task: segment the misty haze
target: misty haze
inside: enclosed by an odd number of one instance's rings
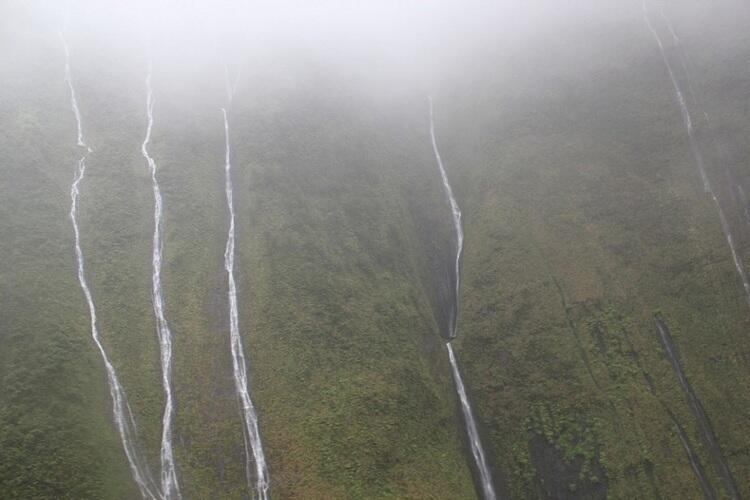
[[[742,0],[433,0],[163,0],[4,0],[0,2],[0,499],[310,499],[750,499],[750,87],[750,4]]]

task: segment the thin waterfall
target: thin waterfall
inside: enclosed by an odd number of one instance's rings
[[[664,12],[663,7],[659,4],[658,9],[659,16],[665,24],[670,35],[674,46],[678,51],[679,61],[687,82],[689,94],[696,100],[697,96],[693,88],[688,65],[687,55],[682,51],[681,46],[682,44],[681,40],[674,29],[669,19]],[[707,114],[703,112],[706,121],[709,121]]]
[[[701,465],[698,457],[693,449],[687,434],[677,421],[675,416],[669,411],[669,415],[674,425],[679,440],[685,451],[692,468],[695,476],[699,483],[704,496],[708,500],[712,500],[716,498],[715,493]]]
[[[237,291],[234,273],[235,235],[235,217],[233,201],[233,188],[231,172],[231,151],[228,114],[226,108],[221,108],[224,120],[225,142],[225,190],[229,220],[229,226],[224,258],[228,281],[229,316],[230,322],[230,341],[235,389],[241,404],[241,411],[244,425],[243,430],[245,442],[246,470],[248,485],[252,490],[251,469],[254,463],[255,475],[255,496],[261,500],[268,500],[269,477],[259,429],[257,413],[250,396],[246,361],[239,328]],[[231,104],[236,84],[230,86],[228,70],[225,66],[228,103]]]
[[[454,380],[459,397],[469,439],[472,454],[479,473],[485,500],[495,500],[496,496],[491,474],[486,460],[485,453],[480,438],[472,408],[468,399],[458,365],[458,363],[450,341],[446,345],[448,352]]]
[[[63,33],[60,33],[65,55],[65,81],[69,89],[71,108],[75,117],[77,128],[77,146],[84,148],[84,154],[78,161],[70,191],[71,205],[69,216],[72,223],[74,235],[74,247],[77,264],[77,277],[87,303],[89,312],[92,338],[99,352],[104,364],[113,407],[113,416],[133,478],[141,494],[144,499],[158,499],[160,496],[149,471],[141,458],[134,441],[136,430],[135,421],[114,368],[101,342],[97,325],[96,311],[93,297],[85,277],[84,258],[81,246],[80,229],[78,223],[78,215],[80,192],[80,185],[84,178],[86,170],[86,160],[92,149],[85,143],[82,127],[81,113],[78,107],[76,95],[71,76],[69,48]]]
[[[455,292],[451,313],[449,317],[449,340],[446,344],[453,377],[460,403],[471,450],[479,476],[485,500],[496,500],[496,496],[491,473],[486,458],[471,405],[467,395],[458,365],[457,359],[450,342],[457,334],[457,326],[460,274],[460,259],[462,254],[464,236],[461,221],[461,212],[454,195],[438,150],[434,124],[433,101],[429,96],[430,126],[430,135],[434,153],[441,177],[445,193],[450,205],[456,240],[455,276]]]
[[[743,208],[743,213],[746,224],[750,227],[750,211],[747,198],[743,188],[738,182],[736,186],[739,196],[741,204]]]
[[[432,145],[437,164],[439,169],[445,193],[450,205],[457,246],[454,269],[454,277],[455,281],[454,298],[449,315],[449,324],[448,332],[449,338],[455,338],[457,333],[460,281],[460,260],[462,255],[464,235],[461,220],[461,212],[454,195],[438,150],[434,129],[433,108],[432,96],[429,97],[430,123],[430,132]]]
[[[711,193],[711,188],[710,183],[705,173],[704,162],[694,134],[693,124],[684,95],[679,85],[675,74],[671,64],[668,58],[662,41],[652,24],[649,18],[645,0],[642,5],[645,23],[657,42],[660,52],[674,89],[681,113],[684,125],[688,133],[690,146],[698,167],[705,191]]]
[[[665,13],[662,7],[659,5],[659,15],[667,27],[678,55],[688,87],[688,91],[697,106],[703,108],[702,113],[706,123],[707,127],[712,128],[712,123],[705,108],[700,102],[692,84],[689,67],[691,63],[687,53],[682,46],[682,40],[677,34],[669,18]],[[748,208],[747,200],[741,184],[732,178],[730,178],[730,183],[733,189],[732,194],[734,198],[734,191],[737,191],[743,211],[745,223],[750,227],[750,212]]]
[[[165,499],[181,498],[175,465],[172,443],[173,397],[171,380],[172,364],[172,335],[165,316],[161,278],[162,250],[163,245],[161,229],[162,211],[162,199],[156,173],[157,168],[155,160],[150,156],[148,150],[153,124],[154,99],[151,81],[152,75],[152,68],[150,62],[146,82],[147,95],[146,100],[147,124],[146,134],[141,147],[142,154],[147,162],[151,176],[154,201],[154,223],[152,253],[152,300],[156,323],[157,335],[160,347],[160,357],[162,372],[162,383],[165,396],[165,405],[162,420],[162,431],[160,455],[161,467],[161,490]]]
[[[680,385],[688,401],[688,405],[694,416],[705,445],[714,465],[715,470],[724,483],[726,489],[731,498],[739,498],[736,482],[722,453],[710,421],[699,399],[688,380],[684,372],[667,326],[662,317],[656,315],[654,319],[659,338],[665,353],[676,375]]]
[[[735,268],[742,282],[748,306],[750,306],[750,282],[738,253],[732,232],[720,203],[706,174],[703,157],[697,140],[695,136],[692,119],[684,96],[668,58],[662,41],[650,20],[645,0],[642,5],[644,21],[656,41],[674,89],[688,136],[690,148],[697,165],[703,184],[705,192],[710,196],[716,208],[724,235],[730,250]],[[670,24],[670,32],[674,33]]]

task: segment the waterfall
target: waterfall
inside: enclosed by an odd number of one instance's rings
[[[732,232],[720,203],[706,174],[703,157],[697,140],[695,136],[692,119],[684,96],[667,55],[662,41],[649,18],[647,6],[644,0],[642,6],[644,20],[649,30],[655,38],[674,90],[688,136],[690,148],[697,165],[703,184],[704,190],[710,197],[716,208],[724,235],[728,245],[736,271],[742,281],[747,303],[750,307],[750,282],[738,253]],[[679,41],[670,25],[669,29],[675,40]]]
[[[250,396],[246,361],[239,328],[237,291],[234,275],[235,231],[235,217],[233,201],[233,188],[231,172],[231,148],[229,134],[229,123],[227,110],[222,108],[225,136],[225,190],[229,220],[229,226],[224,258],[228,281],[229,316],[230,322],[230,341],[235,389],[241,404],[241,411],[244,425],[243,429],[245,441],[246,471],[248,485],[252,488],[251,468],[254,461],[256,484],[255,491],[257,499],[264,500],[268,499],[269,477],[258,424],[258,418],[254,405]],[[231,103],[236,87],[236,79],[234,85],[229,84],[228,71],[225,66],[228,102]]]
[[[165,396],[165,405],[162,420],[162,432],[160,456],[161,464],[161,487],[164,498],[168,499],[181,497],[175,466],[172,443],[173,398],[171,381],[172,361],[172,335],[167,322],[164,311],[164,303],[161,280],[162,250],[163,243],[161,230],[162,208],[162,198],[156,174],[157,167],[155,161],[150,155],[147,148],[150,141],[153,124],[154,99],[151,81],[152,73],[150,63],[146,81],[147,95],[146,100],[147,122],[146,134],[141,147],[142,156],[146,159],[151,174],[152,188],[154,199],[154,224],[152,254],[152,301],[156,321],[157,335],[160,347],[160,357],[162,372],[162,383]]]
[[[461,212],[454,195],[438,150],[434,128],[434,117],[432,96],[429,97],[430,123],[430,135],[434,153],[441,177],[442,182],[445,193],[450,205],[454,230],[456,239],[456,253],[454,271],[455,286],[453,302],[449,316],[449,325],[448,334],[450,338],[454,338],[457,333],[460,281],[460,260],[462,255],[464,235],[461,220]]]
[[[470,443],[471,451],[475,461],[479,473],[485,500],[495,500],[496,496],[493,485],[491,473],[487,464],[483,447],[480,438],[472,408],[468,399],[455,355],[450,342],[446,343],[454,380],[457,392],[459,396],[462,411],[466,425],[466,430]]]
[[[679,440],[685,451],[694,473],[700,485],[705,499],[712,500],[716,498],[715,493],[703,470],[698,457],[693,449],[685,430],[680,426],[675,417],[670,411],[669,415],[674,425]]]
[[[69,89],[71,108],[75,117],[77,128],[77,145],[86,151],[78,161],[70,191],[71,205],[69,216],[72,223],[74,235],[74,248],[77,264],[77,277],[88,306],[90,320],[91,336],[99,352],[104,364],[113,407],[113,416],[133,478],[143,498],[148,499],[158,499],[159,495],[150,473],[140,456],[133,438],[136,430],[135,421],[126,399],[124,390],[120,383],[115,370],[100,339],[97,323],[96,311],[93,297],[85,277],[84,258],[81,246],[80,229],[78,223],[78,215],[80,192],[80,185],[84,178],[86,170],[86,159],[92,150],[85,142],[83,133],[81,116],[72,80],[69,59],[69,47],[62,32],[60,36],[63,44],[65,56],[65,81]]]
[[[466,429],[473,458],[478,471],[485,500],[495,500],[496,498],[492,477],[481,441],[473,411],[471,407],[459,369],[457,359],[450,342],[457,334],[457,324],[460,283],[460,259],[462,254],[464,237],[461,221],[461,211],[455,198],[440,156],[435,135],[433,104],[432,98],[429,96],[430,126],[430,135],[435,157],[441,177],[445,193],[450,205],[456,240],[456,254],[454,271],[455,289],[451,313],[449,317],[449,334],[450,340],[446,343],[454,381],[459,398]]]
[[[736,499],[739,495],[735,481],[726,461],[723,456],[709,419],[698,397],[695,393],[684,372],[674,347],[672,339],[666,324],[658,314],[654,319],[661,343],[667,357],[676,375],[686,397],[690,408],[694,416],[706,447],[712,460],[717,473],[721,477],[730,496]]]

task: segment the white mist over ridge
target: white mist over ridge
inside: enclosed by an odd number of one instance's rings
[[[377,78],[395,85],[420,85],[422,94],[444,75],[449,74],[469,55],[494,46],[504,53],[524,51],[530,38],[547,35],[561,26],[607,22],[634,8],[614,0],[588,0],[567,6],[555,0],[533,0],[522,4],[514,0],[461,2],[453,0],[422,2],[416,0],[371,2],[346,2],[341,0],[260,2],[200,1],[116,1],[73,0],[57,5],[31,0],[24,6],[36,25],[57,32],[65,22],[73,36],[83,38],[92,51],[116,55],[118,59],[140,63],[151,58],[163,73],[193,71],[206,75],[215,74],[227,60],[245,59],[259,66],[271,64],[280,57],[323,60],[345,69],[364,69],[378,67]],[[79,56],[94,59],[91,53]]]

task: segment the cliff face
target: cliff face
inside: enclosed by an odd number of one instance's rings
[[[235,269],[240,331],[274,498],[473,498],[478,489],[444,344],[453,292],[454,243],[450,215],[430,141],[428,95],[433,95],[436,139],[462,214],[465,235],[455,349],[499,496],[514,498],[675,498],[747,496],[750,492],[746,426],[750,313],[739,269],[747,268],[750,237],[748,157],[750,45],[738,6],[728,0],[713,7],[652,6],[651,20],[664,45],[664,58],[638,7],[623,8],[602,24],[582,21],[504,44],[492,37],[467,52],[446,52],[440,65],[387,74],[377,63],[343,66],[322,56],[289,51],[262,62],[256,53],[234,53],[226,71],[237,84],[231,106],[225,94],[224,61],[176,62],[153,54],[154,124],[149,150],[157,165],[164,209],[162,274],[165,310],[173,335],[174,449],[181,490],[185,498],[242,498],[248,493],[243,426],[233,379],[225,255],[227,224],[223,106],[228,110],[236,232]],[[80,150],[64,77],[64,53],[54,24],[32,25],[23,7],[15,6],[0,49],[0,291],[0,497],[132,498],[138,494],[112,416],[112,405],[101,357],[91,339],[88,309],[77,278],[69,191]],[[81,244],[102,340],[122,383],[137,431],[132,438],[157,480],[164,399],[151,293],[153,202],[150,173],[139,149],[145,135],[147,58],[97,43],[97,36],[73,23],[69,60],[90,152],[79,204]],[[694,136],[689,138],[676,90],[683,92]],[[712,190],[707,192],[695,157],[697,147]]]
[[[229,110],[236,217],[236,272],[241,330],[274,496],[288,498],[442,496],[471,497],[474,490],[461,439],[451,378],[431,296],[434,266],[426,258],[439,249],[441,195],[429,148],[425,96],[404,92],[386,106],[363,81],[347,85],[323,63],[298,74],[300,84],[286,88],[275,69],[246,77]],[[11,496],[131,497],[136,493],[112,418],[104,371],[90,336],[86,305],[76,280],[69,192],[77,156],[75,123],[64,84],[62,50],[53,31],[33,41],[41,48],[25,61],[10,56],[4,68],[10,84],[2,89],[9,107],[2,119],[8,132],[3,139],[3,246],[3,336],[2,491]],[[232,379],[224,250],[228,225],[224,188],[223,80],[213,75],[174,73],[154,65],[154,127],[149,150],[155,161],[163,199],[163,287],[166,315],[173,333],[174,445],[182,493],[187,497],[242,497],[246,491],[242,425]],[[163,401],[159,355],[150,295],[153,204],[150,176],[140,150],[146,126],[145,61],[124,58],[113,64],[84,37],[70,37],[72,70],[90,153],[79,205],[82,246],[102,339],[127,395],[137,428],[134,440],[157,477]]]
[[[616,25],[574,33],[556,49],[517,63],[521,71],[489,70],[446,98],[439,126],[445,161],[455,173],[456,191],[464,211],[466,236],[459,343],[466,376],[496,469],[505,474],[514,497],[557,497],[562,490],[575,497],[691,497],[701,485],[675,425],[684,425],[700,463],[719,495],[732,495],[725,472],[713,465],[712,451],[660,343],[652,315],[659,310],[671,330],[687,376],[702,401],[740,492],[747,492],[748,455],[742,450],[742,409],[747,406],[745,354],[748,307],[741,277],[726,238],[730,233],[742,267],[746,266],[748,233],[743,196],[748,150],[743,141],[733,140],[749,125],[729,103],[748,79],[745,66],[717,61],[748,60],[748,49],[733,22],[715,11],[672,16],[682,46],[675,44],[655,10],[656,23],[693,120],[694,132],[717,203],[704,188],[670,78],[658,49],[639,12]],[[719,205],[728,223],[723,231]],[[687,73],[680,60],[687,53]]]

